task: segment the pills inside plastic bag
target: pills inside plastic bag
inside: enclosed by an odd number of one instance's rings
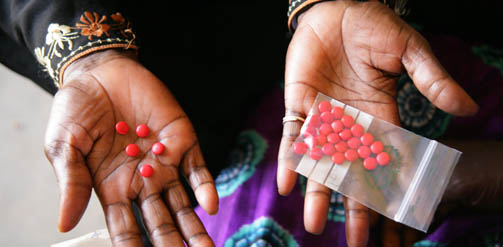
[[[375,170],[378,164],[384,166],[389,162],[390,156],[384,150],[383,144],[379,141],[375,141],[371,133],[365,132],[365,128],[360,124],[355,122],[353,116],[346,114],[341,106],[334,106],[328,101],[320,101],[317,106],[321,114],[313,114],[306,124],[310,129],[303,134],[306,138],[303,140],[297,141],[294,145],[294,152],[298,154],[305,154],[309,149],[311,158],[315,160],[319,160],[324,156],[332,156],[337,151],[343,153],[342,157],[339,153],[335,160],[339,163],[346,161],[354,162],[359,158],[363,160],[362,166],[369,170]],[[358,151],[361,145],[367,146],[369,148],[363,148]],[[341,160],[343,156],[345,160]]]
[[[291,151],[285,160],[289,168],[354,200],[391,219],[422,231],[427,230],[443,193],[461,153],[438,142],[415,134],[398,126],[376,118],[369,114],[322,94],[318,94],[298,137],[292,145]]]

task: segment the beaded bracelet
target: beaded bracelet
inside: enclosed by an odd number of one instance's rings
[[[289,2],[289,6],[287,14],[288,18],[288,24],[289,30],[293,33],[297,26],[297,16],[309,9],[310,7],[319,2],[325,1],[327,0],[290,0]]]

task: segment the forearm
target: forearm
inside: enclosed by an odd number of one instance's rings
[[[444,202],[457,204],[467,209],[487,211],[503,210],[503,202],[501,199],[503,196],[503,162],[500,158],[503,148],[503,140],[456,140],[452,139],[444,142],[448,145],[458,149],[463,152],[460,160],[454,171],[450,182],[444,196]]]

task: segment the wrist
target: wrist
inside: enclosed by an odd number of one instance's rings
[[[118,49],[106,49],[108,50],[97,51],[85,56],[80,58],[73,62],[67,67],[62,76],[62,81],[61,86],[65,85],[65,82],[68,82],[105,64],[111,61],[118,59],[125,59],[137,61],[137,56],[135,51]]]
[[[293,33],[294,31],[298,25],[298,16],[305,12],[314,5],[320,2],[327,1],[325,0],[293,0],[291,1],[290,2],[289,9],[287,14],[288,16],[288,24],[289,30]]]

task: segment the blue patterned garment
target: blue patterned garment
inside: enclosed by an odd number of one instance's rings
[[[217,190],[220,198],[225,197],[233,193],[237,188],[254,174],[257,165],[262,160],[264,153],[267,148],[267,141],[259,135],[256,131],[250,130],[242,132],[238,138],[238,141],[235,149],[231,152],[230,157],[229,165],[226,169],[222,170],[218,177],[215,180]]]
[[[417,134],[433,139],[437,138],[443,135],[446,130],[451,118],[451,116],[437,108],[425,97],[419,92],[410,78],[407,74],[403,74],[398,81],[398,87],[397,100],[401,124],[404,128],[414,132]]]
[[[271,218],[265,217],[261,217],[250,224],[244,225],[232,236],[225,242],[225,247],[294,247],[298,247],[299,245],[292,236],[275,221]]]

